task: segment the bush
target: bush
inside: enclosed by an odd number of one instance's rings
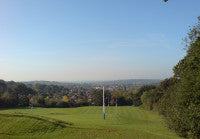
[[[145,85],[143,86],[136,90],[136,91],[133,95],[133,104],[134,106],[138,106],[142,105],[141,97],[143,94],[145,92],[156,88],[156,86],[152,85]]]
[[[56,107],[57,101],[55,99],[51,98],[45,98],[45,107]]]

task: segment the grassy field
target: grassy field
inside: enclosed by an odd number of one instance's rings
[[[102,107],[90,107],[68,108],[34,108],[33,110],[27,109],[0,109],[0,138],[65,138],[125,138],[158,139],[179,138],[173,132],[168,130],[165,125],[161,116],[154,112],[144,110],[140,108],[129,106],[123,107],[106,107],[106,120],[102,120]]]

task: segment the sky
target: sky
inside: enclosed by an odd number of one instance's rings
[[[166,4],[161,0],[0,0],[0,78],[7,81],[11,80],[18,81],[43,80],[56,81],[110,80],[129,79],[163,79],[173,76],[173,68],[186,54],[182,40],[187,34],[189,27],[197,23],[197,17],[200,16],[200,0],[169,0]]]

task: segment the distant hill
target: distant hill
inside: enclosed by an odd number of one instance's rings
[[[78,86],[82,86],[88,88],[96,86],[104,85],[105,86],[119,86],[123,85],[128,87],[131,86],[139,87],[143,85],[150,85],[148,84],[157,85],[160,81],[161,83],[161,80],[155,79],[129,79],[125,80],[118,80],[102,81],[83,81],[69,82],[65,82],[49,81],[31,81],[23,82],[24,84],[31,85],[41,84],[50,85],[56,85],[68,87]]]

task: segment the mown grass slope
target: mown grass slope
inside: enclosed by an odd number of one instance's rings
[[[102,120],[102,107],[90,107],[68,108],[34,108],[33,110],[27,109],[0,109],[0,138],[129,138],[154,139],[158,138],[159,139],[178,138],[175,134],[167,129],[165,125],[161,116],[154,112],[148,111],[136,107],[127,106],[123,107],[106,107],[106,120]]]

